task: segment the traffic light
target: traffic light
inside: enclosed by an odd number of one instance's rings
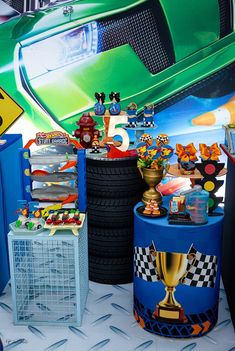
[[[209,192],[208,211],[210,215],[218,205],[223,201],[223,197],[218,197],[217,198],[216,193],[221,186],[223,185],[224,181],[222,180],[217,180],[216,178],[224,168],[224,163],[221,163],[216,161],[210,160],[205,160],[207,161],[203,161],[200,163],[196,163],[196,167],[199,171],[203,177],[202,179],[197,179],[195,183],[201,185],[203,189]]]

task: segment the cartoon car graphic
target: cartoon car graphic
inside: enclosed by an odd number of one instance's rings
[[[37,126],[45,131],[59,125],[71,134],[77,121],[83,113],[93,109],[95,91],[104,91],[107,97],[111,91],[120,91],[123,108],[133,101],[137,104],[139,114],[143,109],[145,104],[151,101],[157,108],[196,84],[206,80],[233,65],[235,54],[235,36],[232,17],[233,9],[231,0],[135,0],[103,1],[80,0],[71,1],[24,14],[0,25],[0,84],[23,108],[28,116]]]

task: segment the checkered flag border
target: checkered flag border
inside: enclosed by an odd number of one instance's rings
[[[203,254],[196,250],[194,246],[192,245],[188,252],[189,255],[194,253],[195,257],[194,262],[189,262],[187,269],[187,273],[183,280],[183,284],[193,287],[208,287],[213,288],[215,284],[217,272],[217,257],[212,255],[207,255]],[[156,264],[155,265],[156,259],[150,254],[150,250],[157,251],[153,243],[147,247],[135,247],[134,252],[134,271],[136,276],[146,281],[153,282],[159,281],[159,277],[157,273]]]
[[[195,254],[195,259],[193,264],[188,263],[188,268],[187,273],[183,281],[184,285],[188,285],[194,287],[207,287],[214,288],[215,284],[217,272],[217,256],[203,254],[196,250],[193,244],[189,250],[188,254]]]
[[[151,250],[156,251],[154,244],[149,245],[151,246],[145,247],[135,247],[134,250],[134,271],[136,276],[146,281],[152,282],[156,282],[159,281],[157,274],[155,262],[156,261],[150,253]]]

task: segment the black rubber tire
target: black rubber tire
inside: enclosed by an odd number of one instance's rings
[[[89,242],[88,249],[89,247],[89,254],[100,257],[123,257],[132,255],[133,251],[133,228],[108,229],[110,228],[97,228],[89,227],[89,232],[88,236]]]
[[[116,258],[102,258],[94,256],[89,255],[89,279],[92,281],[105,284],[123,284],[132,282],[133,278],[133,260],[132,256],[130,257]]]
[[[87,190],[88,196],[93,196],[107,198],[121,198],[134,196],[137,194],[144,191],[144,185],[142,180],[136,179],[132,179],[120,180],[117,176],[117,179],[110,179],[108,178],[104,180],[100,180],[93,178],[87,177]]]
[[[122,173],[123,174],[135,173],[137,164],[137,157],[131,157],[133,158],[113,159],[104,159],[106,160],[98,159],[91,159],[87,158],[86,163],[87,171],[98,174],[110,174],[110,175]]]
[[[104,180],[108,178],[111,180],[112,179],[119,179],[123,180],[130,179],[136,179],[136,177],[140,178],[140,174],[137,168],[137,164],[136,160],[135,163],[131,166],[127,165],[129,166],[121,167],[111,166],[109,162],[98,161],[102,163],[99,167],[99,165],[95,166],[96,167],[87,165],[87,174],[89,177],[101,180]]]
[[[89,258],[89,276],[90,280],[100,283],[109,284],[122,284],[132,282],[133,276],[133,207],[141,198],[144,184],[137,168],[137,161],[135,157],[131,159],[115,160],[101,160],[87,159],[87,184],[88,202]]]
[[[137,158],[130,158],[132,159],[114,160],[116,159],[107,160],[103,160],[87,159],[87,170],[86,174],[87,178],[87,190],[88,196],[93,196],[105,198],[121,198],[133,196],[139,193],[143,193],[146,188],[146,184],[142,179],[140,173],[137,168]]]
[[[98,198],[92,197],[88,197],[88,220],[89,226],[105,228],[120,228],[129,227],[133,226],[133,208],[136,203],[140,200],[140,196],[135,196],[135,197],[115,199]]]

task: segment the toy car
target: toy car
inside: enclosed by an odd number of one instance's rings
[[[140,113],[144,109],[144,105],[150,101],[156,106],[164,101],[170,102],[169,98],[184,91],[193,84],[203,80],[233,63],[235,55],[235,35],[232,20],[233,7],[232,1],[222,0],[205,1],[201,0],[120,0],[100,1],[78,0],[69,2],[70,13],[66,10],[66,3],[60,3],[37,11],[24,14],[0,25],[0,70],[1,86],[22,106],[26,113],[41,130],[54,128],[58,124],[71,134],[77,121],[83,113],[93,109],[93,91],[103,91],[107,94],[111,91],[121,91],[123,107],[135,100]],[[100,123],[102,119],[94,117]],[[226,69],[222,76],[226,75]]]
[[[21,215],[21,217],[20,215],[15,223],[15,228],[20,229],[34,230],[38,230],[38,229],[42,228],[42,224],[39,218],[34,218],[26,217]]]

